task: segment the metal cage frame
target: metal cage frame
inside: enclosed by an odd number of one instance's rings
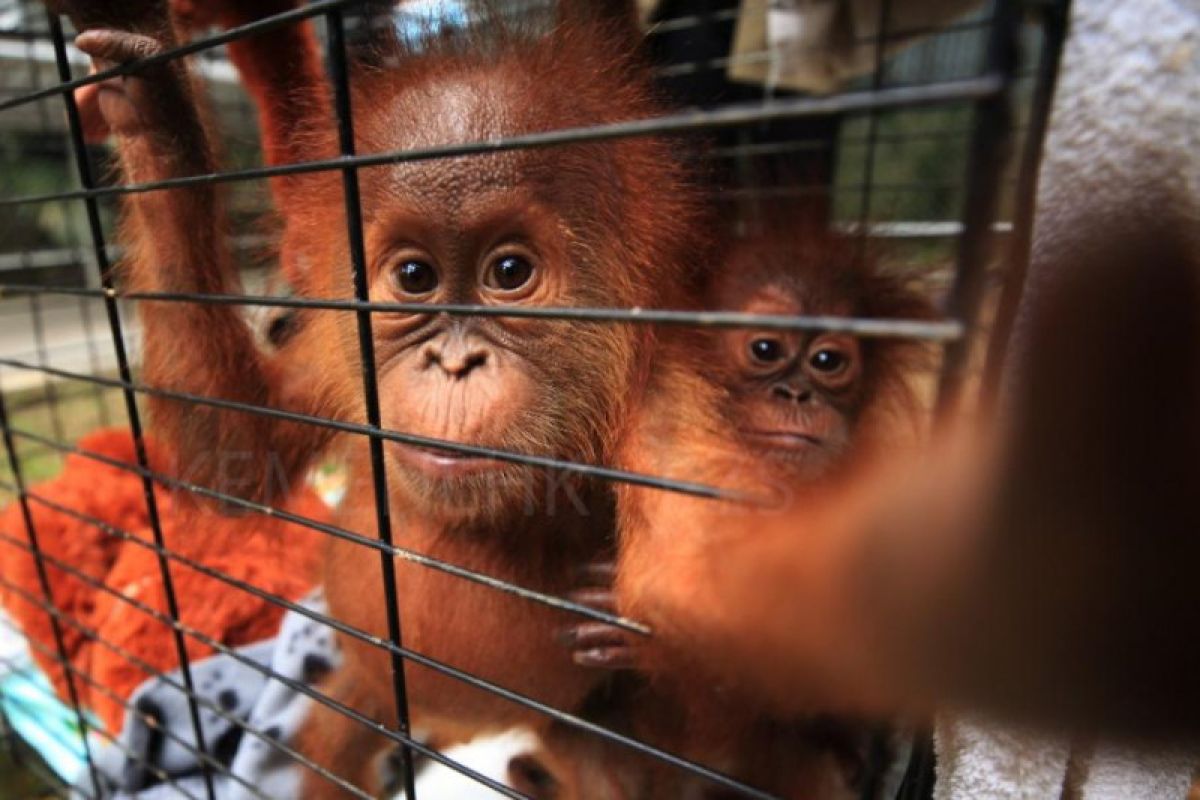
[[[363,369],[366,424],[352,424],[148,386],[133,379],[119,300],[326,309],[355,314],[361,363],[375,364],[371,314],[416,309],[458,315],[500,315],[583,321],[790,330],[837,330],[865,337],[912,337],[939,344],[945,352],[937,396],[942,409],[962,390],[985,291],[987,261],[997,219],[998,187],[1012,134],[1011,111],[1020,30],[1028,15],[1041,26],[1044,38],[1022,151],[1017,156],[1016,212],[1008,240],[1001,298],[984,370],[985,384],[995,386],[1029,258],[1038,164],[1069,12],[1068,0],[992,0],[983,73],[976,77],[927,85],[883,86],[883,37],[876,45],[875,75],[868,89],[824,97],[796,97],[677,112],[660,117],[421,150],[362,155],[355,152],[348,86],[345,12],[365,0],[319,0],[297,9],[199,39],[153,57],[80,78],[73,78],[62,23],[48,12],[45,30],[11,35],[31,41],[48,40],[53,44],[59,83],[0,102],[0,114],[39,100],[61,96],[65,108],[79,189],[0,198],[0,209],[74,200],[84,205],[99,285],[95,289],[0,281],[0,294],[28,296],[35,325],[38,359],[0,358],[0,367],[44,375],[47,398],[55,404],[56,381],[121,392],[136,447],[136,468],[66,442],[13,425],[4,392],[0,392],[0,426],[13,484],[29,536],[28,543],[0,532],[3,544],[29,550],[37,566],[41,597],[9,584],[3,587],[47,611],[56,641],[55,652],[43,652],[66,671],[70,702],[78,723],[93,787],[100,786],[88,731],[116,740],[89,721],[80,703],[77,680],[106,689],[69,663],[62,635],[70,627],[186,694],[194,739],[177,741],[204,763],[205,798],[214,800],[213,775],[226,769],[203,746],[201,710],[224,718],[358,797],[369,795],[196,694],[186,646],[189,637],[367,725],[401,747],[405,794],[415,799],[413,753],[447,765],[509,797],[525,796],[447,757],[412,737],[403,665],[408,660],[536,710],[553,719],[699,775],[742,796],[768,800],[772,796],[723,775],[405,648],[394,582],[394,558],[400,558],[539,603],[645,634],[641,624],[518,586],[405,549],[393,543],[383,452],[384,440],[423,445],[706,497],[726,496],[720,488],[613,469],[434,440],[382,428],[374,369]],[[376,302],[367,296],[358,177],[361,167],[652,134],[688,132],[833,113],[868,112],[867,164],[874,165],[879,112],[943,104],[964,101],[973,107],[957,257],[944,320],[927,322],[607,308],[509,308]],[[251,168],[138,184],[103,187],[97,180],[73,96],[75,89],[316,16],[325,19],[328,69],[334,90],[340,158]],[[100,207],[101,199],[199,184],[249,181],[313,171],[340,171],[348,226],[353,301],[123,291],[114,282]],[[376,505],[375,538],[156,473],[148,463],[137,396],[154,396],[319,426],[369,439]],[[386,641],[174,553],[165,544],[154,491],[156,486],[198,494],[248,511],[268,514],[378,551],[388,612]],[[391,731],[312,689],[271,671],[181,622],[171,569],[174,562],[328,625],[343,635],[375,643],[390,654],[398,727]],[[64,454],[77,454],[139,475],[154,538],[150,542],[39,495],[23,477],[18,439]],[[46,506],[155,553],[169,608],[164,615],[40,550],[31,507]],[[169,626],[180,665],[178,682],[107,641],[56,607],[46,567],[51,566],[114,596]],[[48,294],[102,301],[117,365],[115,378],[49,366],[37,303]],[[864,201],[861,222],[870,218],[869,200]],[[253,796],[267,798],[255,786],[244,785]],[[882,2],[885,24],[891,2]]]

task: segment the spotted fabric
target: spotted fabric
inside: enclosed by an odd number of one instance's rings
[[[337,665],[339,659],[333,629],[302,613],[291,610],[284,616],[278,637],[234,650],[236,655],[218,654],[193,663],[190,669],[196,695],[205,754],[222,766],[212,771],[215,795],[222,800],[268,797],[297,798],[303,769],[280,746],[292,742],[313,700],[295,687],[313,685]],[[205,797],[202,759],[197,753],[195,733],[182,675],[179,671],[146,681],[132,695],[123,730],[115,743],[93,735],[92,750],[100,786],[95,786],[87,769],[78,780],[72,798],[94,797],[115,800],[169,800]],[[320,614],[327,612],[323,596],[318,592],[300,603],[306,610]],[[268,670],[283,679],[268,676]]]

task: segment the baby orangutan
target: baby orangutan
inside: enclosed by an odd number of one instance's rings
[[[773,709],[801,714],[813,696],[886,714],[962,707],[1060,732],[1107,732],[1140,740],[1168,737],[1189,742],[1200,728],[1200,694],[1194,686],[1200,651],[1186,632],[1197,630],[1194,566],[1200,550],[1196,455],[1200,445],[1200,256],[1193,224],[1125,217],[1123,210],[1075,229],[1066,261],[1048,266],[1032,288],[1009,395],[997,403],[958,408],[923,448],[878,453],[834,486],[796,492],[783,509],[718,518],[693,509],[653,532],[672,534],[685,555],[675,558],[651,539],[626,541],[638,552],[676,560],[662,571],[676,580],[634,585],[627,599],[665,642],[689,643],[713,675],[748,686]]]
[[[678,329],[665,333],[647,400],[639,407],[620,454],[620,465],[633,471],[721,487],[741,500],[715,500],[627,485],[619,488],[620,542],[615,570],[597,565],[594,576],[616,581],[612,596],[602,588],[580,590],[576,597],[637,618],[642,599],[662,585],[687,580],[689,555],[724,543],[686,534],[679,519],[735,517],[753,505],[781,506],[797,491],[812,491],[840,479],[872,451],[915,443],[924,427],[924,409],[916,383],[930,360],[928,346],[904,338],[861,338],[835,329],[847,317],[920,321],[933,316],[932,304],[913,277],[886,272],[855,243],[817,229],[802,219],[789,230],[780,223],[736,244],[708,288],[705,308],[782,317],[827,317],[833,330],[823,330],[818,319],[805,329]],[[602,623],[584,622],[568,632],[578,662],[591,666],[623,668],[658,666],[663,648],[688,647],[658,628],[649,642]]]
[[[619,488],[619,545],[615,568],[595,567],[596,584],[613,581],[613,592],[601,586],[576,592],[576,599],[654,623],[652,637],[642,638],[603,623],[585,622],[565,632],[579,663],[595,667],[639,669],[647,680],[623,682],[614,693],[631,735],[720,770],[741,781],[786,798],[837,798],[857,796],[869,739],[867,726],[813,714],[829,710],[818,695],[784,710],[729,672],[709,666],[719,656],[690,638],[689,630],[659,611],[659,596],[686,597],[696,605],[688,614],[754,630],[755,620],[736,617],[720,595],[706,592],[701,568],[720,562],[722,550],[739,547],[738,538],[724,534],[749,510],[786,507],[799,493],[822,493],[854,472],[857,463],[884,448],[913,445],[925,426],[917,382],[930,356],[925,345],[898,338],[859,339],[835,328],[846,317],[918,321],[932,316],[932,306],[915,282],[885,271],[857,245],[801,222],[778,226],[736,244],[709,287],[705,308],[783,317],[828,317],[807,329],[677,329],[665,334],[648,399],[636,412],[632,435],[621,448],[621,466],[640,472],[721,487],[741,499],[717,500],[627,485]],[[682,782],[672,768],[649,764],[609,746],[615,773],[655,787],[647,797],[720,797],[720,787],[695,778]],[[556,728],[547,737],[546,752],[560,759],[579,735]],[[797,531],[790,546],[805,548],[804,531]]]

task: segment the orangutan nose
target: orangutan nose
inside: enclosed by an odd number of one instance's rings
[[[465,378],[473,371],[486,365],[488,360],[488,351],[486,347],[474,342],[467,336],[452,334],[443,341],[430,343],[425,350],[426,365],[435,365],[452,378],[459,379]]]
[[[785,401],[803,404],[812,399],[812,389],[806,384],[794,383],[782,381],[773,385],[771,389],[772,396]]]

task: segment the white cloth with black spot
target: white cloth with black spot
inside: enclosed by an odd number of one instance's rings
[[[337,665],[339,658],[333,629],[301,612],[286,612],[277,638],[235,649],[233,654],[217,654],[191,664],[203,741],[218,800],[297,797],[303,768],[293,760],[288,750],[313,700],[297,688],[312,686]],[[93,734],[91,749],[100,786],[95,785],[86,767],[71,797],[119,800],[198,800],[206,797],[202,765],[181,671],[145,681],[132,695],[121,734],[115,742]],[[317,615],[326,614],[324,598],[318,591],[298,604]]]

